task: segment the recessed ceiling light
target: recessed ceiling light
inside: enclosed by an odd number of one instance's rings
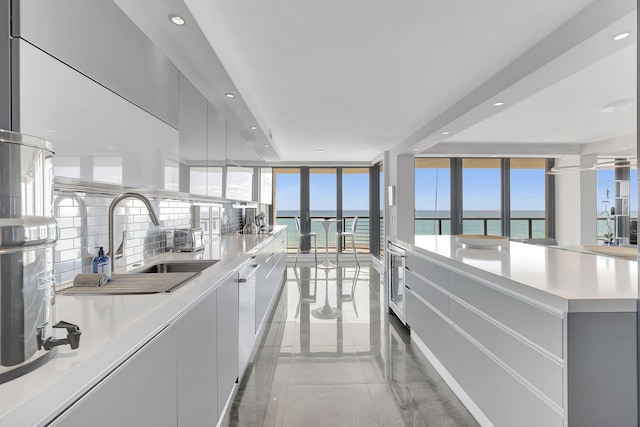
[[[414,148],[414,152],[415,150],[416,152],[420,150],[419,148]]]
[[[270,146],[267,144],[265,144],[264,147],[267,148]]]
[[[57,131],[54,129],[50,129],[49,132],[54,133]]]
[[[451,133],[449,131],[445,131],[441,133],[444,135],[448,135]]]
[[[318,149],[315,151],[322,153],[320,152],[324,152],[324,150],[322,149]]]
[[[225,93],[225,96],[228,98],[233,98],[236,96],[232,93]]]
[[[504,102],[497,102],[493,104],[493,106],[498,107],[504,105]]]
[[[256,130],[258,128],[255,126],[250,126],[251,131],[252,130]]]
[[[278,157],[276,156],[271,157],[275,159]]]
[[[622,40],[626,38],[630,35],[630,32],[626,31],[618,34],[613,37],[613,40],[616,41]]]
[[[174,15],[176,14],[172,15],[169,15],[169,17],[170,21],[176,25],[181,26],[185,25],[186,23],[185,19],[178,15]]]

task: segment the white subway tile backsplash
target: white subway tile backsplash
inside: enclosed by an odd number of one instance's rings
[[[59,235],[56,251],[56,279],[63,283],[71,280],[79,273],[92,272],[92,258],[97,255],[97,246],[101,246],[108,251],[108,207],[114,197],[88,193],[84,196],[62,191],[54,197],[54,215],[58,223]],[[134,199],[125,199],[115,208],[114,235],[114,251],[118,248],[122,239],[123,230],[127,229],[127,238],[124,243],[123,258],[115,261],[116,266],[139,262],[146,258],[165,252],[167,247],[173,247],[173,228],[190,228],[191,212],[191,202],[179,200],[151,200],[152,204],[159,216],[161,226],[156,228],[152,224],[149,218],[147,209],[141,201]],[[222,234],[227,234],[242,228],[242,209],[233,208],[231,203],[224,203],[221,209],[222,220],[220,225]]]
[[[67,250],[63,249],[55,252],[58,254],[58,258],[61,262],[73,260],[78,258],[81,256],[80,251],[81,250],[73,249],[69,249]]]
[[[74,218],[64,218],[58,217],[56,219],[59,229],[66,228],[73,228],[74,226]]]

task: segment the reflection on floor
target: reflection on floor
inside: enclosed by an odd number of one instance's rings
[[[263,341],[258,349],[256,358],[239,389],[237,396],[223,424],[235,426],[439,426],[476,426],[477,423],[425,358],[410,341],[407,331],[384,307],[381,275],[372,267],[341,267],[337,269],[320,269],[299,266],[287,269],[288,278]]]

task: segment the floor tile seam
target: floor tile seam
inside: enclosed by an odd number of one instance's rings
[[[294,384],[290,384],[286,386],[288,389],[300,387],[316,387],[320,386],[325,387],[345,387],[358,385],[361,386],[368,386],[368,384],[359,382],[355,383],[350,382],[348,383],[308,383]]]
[[[373,396],[369,382],[367,385],[367,389],[369,394],[369,397],[372,403],[372,405],[374,409],[374,413],[376,414],[377,420],[379,426],[383,426],[383,422],[381,416],[379,412],[380,410],[376,404],[376,402]]]

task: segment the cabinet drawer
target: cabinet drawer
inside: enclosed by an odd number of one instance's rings
[[[450,320],[480,343],[535,387],[547,396],[559,406],[563,406],[563,367],[548,356],[537,350],[485,318],[479,315],[456,301],[450,300],[449,313]]]
[[[562,343],[563,318],[517,298],[455,273],[450,272],[449,291],[453,294],[497,321],[542,347],[558,357],[563,358]]]
[[[563,416],[539,397],[535,393],[507,371],[490,357],[454,329],[450,327],[450,356],[449,371],[456,381],[466,392],[496,427],[506,426],[533,427],[563,427]]]
[[[448,331],[449,326],[448,322],[417,298],[415,294],[412,290],[407,290],[406,295],[405,312],[406,320],[411,329],[411,333],[416,335],[422,340],[441,363],[446,365],[448,354]]]
[[[439,311],[445,315],[448,315],[448,296],[442,292],[436,287],[428,283],[418,276],[416,276],[412,271],[406,270],[406,286],[409,288],[432,305]]]
[[[407,253],[406,258],[406,267],[413,272],[429,280],[433,283],[445,289],[448,289],[448,280],[449,270],[423,258],[417,256],[411,253]]]

